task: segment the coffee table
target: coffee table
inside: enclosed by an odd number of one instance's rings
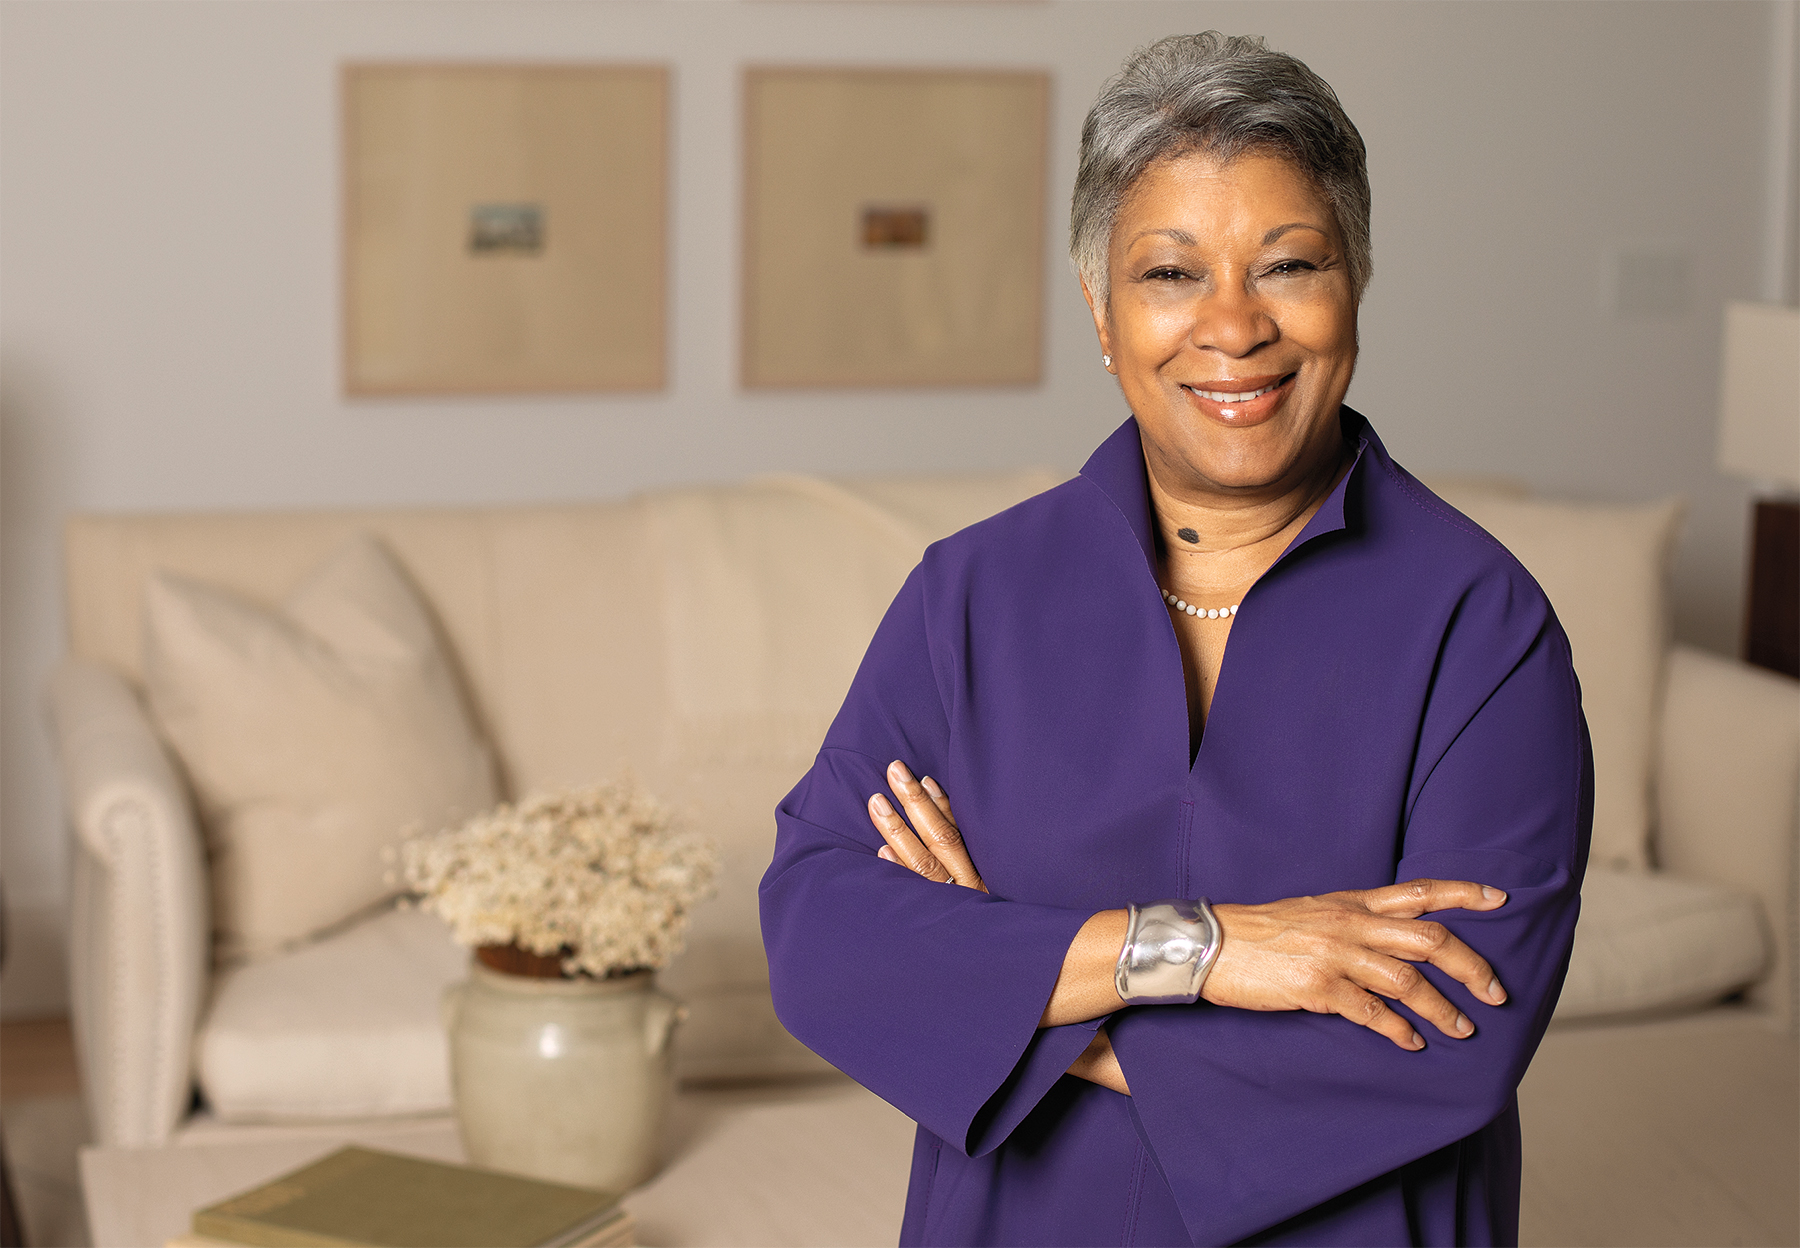
[[[898,1111],[848,1080],[823,1080],[805,1084],[683,1090],[671,1112],[663,1171],[623,1201],[637,1221],[637,1243],[665,1248],[744,1245],[842,1246],[892,1244],[898,1235],[910,1162],[913,1124]],[[152,1248],[188,1231],[191,1211],[258,1184],[350,1142],[457,1163],[465,1159],[451,1119],[436,1118],[274,1128],[199,1125],[168,1146],[143,1149],[86,1148],[79,1158],[88,1216],[96,1248]]]

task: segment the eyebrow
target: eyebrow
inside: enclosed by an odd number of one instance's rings
[[[1157,235],[1164,236],[1183,246],[1193,246],[1197,244],[1197,240],[1194,235],[1184,230],[1172,228],[1166,228],[1152,229],[1141,231],[1131,239],[1133,243],[1144,237]]]
[[[1184,230],[1172,227],[1145,230],[1133,237],[1132,242],[1148,236],[1164,236],[1183,246],[1193,246],[1197,244],[1195,236]],[[1262,239],[1262,245],[1268,245],[1276,241],[1287,233],[1297,229],[1309,229],[1328,237],[1328,233],[1324,228],[1309,222],[1290,222],[1274,227],[1266,232]]]
[[[1308,222],[1291,222],[1274,227],[1263,235],[1262,244],[1267,245],[1273,243],[1288,232],[1297,229],[1309,229],[1329,237],[1327,231],[1315,224]]]

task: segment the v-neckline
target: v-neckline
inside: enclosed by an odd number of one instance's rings
[[[1135,416],[1130,417],[1091,455],[1079,474],[1093,483],[1115,506],[1132,532],[1144,561],[1142,565],[1175,651],[1174,658],[1183,693],[1184,726],[1187,733],[1190,782],[1196,774],[1205,751],[1205,737],[1216,729],[1221,700],[1228,688],[1226,677],[1232,646],[1228,639],[1210,709],[1203,717],[1199,741],[1195,741],[1187,702],[1186,675],[1178,636],[1161,595],[1147,467]],[[1233,624],[1254,621],[1254,612],[1246,621],[1244,611],[1265,581],[1295,553],[1317,537],[1346,528],[1345,495],[1375,438],[1365,418],[1347,405],[1340,407],[1340,426],[1347,440],[1354,440],[1355,448],[1350,464],[1320,507],[1264,573],[1246,591]]]
[[[1245,591],[1231,625],[1233,633],[1238,622],[1246,618],[1244,608],[1249,604],[1259,588],[1295,552],[1315,538],[1345,527],[1342,516],[1342,494],[1360,462],[1362,448],[1359,447],[1354,458],[1325,501],[1270,565]],[[1227,687],[1225,678],[1233,645],[1228,636],[1220,661],[1210,706],[1204,709],[1198,739],[1194,735],[1192,709],[1188,706],[1189,777],[1193,777],[1198,770],[1207,735],[1215,729],[1222,699]],[[1181,652],[1181,640],[1172,618],[1167,621],[1176,647],[1185,699],[1187,694],[1185,660]],[[1334,500],[1338,503],[1335,519],[1314,527]],[[1161,591],[1159,586],[1157,592],[1160,601]],[[1253,611],[1248,618],[1254,620]]]

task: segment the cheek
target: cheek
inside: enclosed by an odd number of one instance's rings
[[[1115,341],[1125,353],[1139,358],[1159,361],[1179,349],[1189,335],[1194,320],[1191,307],[1173,300],[1138,300],[1116,310],[1113,322]]]
[[[1357,350],[1356,323],[1354,312],[1327,305],[1296,309],[1282,321],[1284,336],[1334,372],[1353,365]]]

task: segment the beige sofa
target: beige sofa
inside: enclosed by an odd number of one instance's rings
[[[926,543],[1054,483],[1048,474],[838,482],[791,477],[596,505],[488,510],[78,517],[68,527],[69,658],[50,685],[49,703],[74,835],[73,994],[78,1045],[96,1138],[111,1146],[155,1146],[221,1121],[249,1123],[441,1113],[450,1105],[436,997],[466,963],[433,917],[403,910],[376,913],[295,951],[216,973],[209,960],[206,847],[181,770],[141,706],[142,601],[148,577],[166,569],[272,603],[353,533],[375,534],[433,606],[510,794],[581,784],[629,768],[725,849],[721,894],[698,914],[690,949],[664,979],[693,1009],[680,1043],[682,1075],[697,1081],[806,1075],[822,1065],[783,1032],[769,1007],[754,888],[771,849],[773,804],[804,770],[884,606]],[[1664,641],[1659,574],[1673,515],[1625,517],[1648,537],[1651,586],[1643,602],[1558,560],[1569,515],[1489,487],[1447,482],[1443,491],[1517,550],[1544,548],[1541,576],[1574,636],[1590,716],[1625,776],[1611,814],[1642,801],[1609,835],[1614,849],[1635,834],[1659,869],[1632,863],[1630,843],[1592,873],[1561,1018],[1619,1017],[1698,1006],[1745,988],[1774,1022],[1791,1015],[1795,961],[1796,792],[1800,785],[1800,729],[1794,683]],[[1635,667],[1619,658],[1632,644],[1645,652]],[[191,1108],[196,1079],[206,1108]]]

